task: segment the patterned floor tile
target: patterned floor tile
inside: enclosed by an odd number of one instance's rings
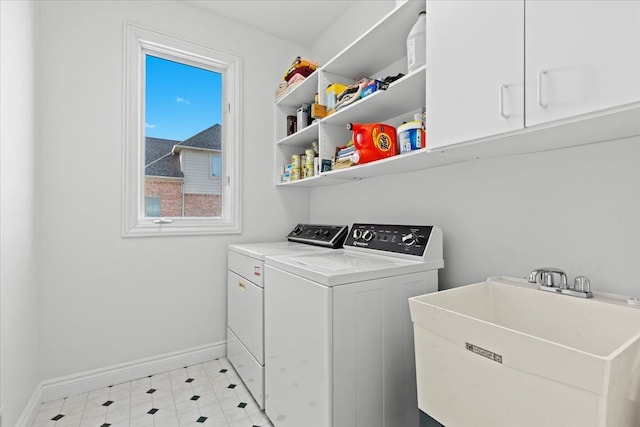
[[[68,415],[56,422],[55,425],[57,427],[79,427],[81,423],[82,413],[72,415]]]
[[[154,420],[154,426],[157,427],[177,427],[180,425],[177,417],[174,413],[170,416],[165,418],[157,419]]]
[[[189,366],[72,396],[54,401],[43,403],[31,427],[100,427],[108,425],[112,427],[181,427],[185,426],[198,427],[273,427],[251,396],[248,391],[227,359],[217,359],[200,364]]]
[[[134,418],[131,418],[130,422],[130,426],[141,427],[153,427],[155,422],[153,416],[149,415],[145,415],[143,416],[138,417]]]
[[[254,425],[251,419],[247,418],[243,418],[238,420],[232,421],[229,423],[229,427],[253,427]]]
[[[178,419],[181,426],[184,425],[191,425],[195,423],[199,419],[203,416],[202,415],[199,410],[195,410],[195,411],[184,412],[184,413],[178,415]]]

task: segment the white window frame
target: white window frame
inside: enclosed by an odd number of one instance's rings
[[[241,233],[241,128],[240,123],[241,103],[241,59],[238,55],[176,38],[131,24],[124,23],[124,109],[123,164],[123,226],[122,233],[123,237],[142,236],[194,235],[213,234]],[[144,83],[146,54],[223,73],[223,113],[222,140],[223,178],[222,217],[181,217],[161,218],[145,217],[144,192],[145,181],[144,168],[145,157],[144,153],[145,123],[144,110],[145,90]]]

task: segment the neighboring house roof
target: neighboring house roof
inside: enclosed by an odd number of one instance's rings
[[[174,152],[178,152],[183,148],[190,148],[221,151],[221,128],[220,124],[216,124],[185,140],[174,146]]]
[[[216,124],[183,141],[179,141],[148,137],[145,138],[145,176],[152,176],[175,177],[183,178],[184,176],[180,166],[179,156],[175,155],[181,147],[187,147],[205,150],[221,150],[221,126]]]
[[[145,175],[150,176],[179,177],[184,177],[180,167],[179,157],[171,154],[172,149],[179,141],[156,138],[145,137]]]
[[[216,150],[221,150],[221,128],[220,124],[216,124],[189,138],[180,143],[179,145],[197,148],[202,148]]]

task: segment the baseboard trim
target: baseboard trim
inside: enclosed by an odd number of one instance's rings
[[[39,411],[42,403],[42,393],[43,391],[41,382],[36,388],[36,389],[29,400],[16,424],[16,427],[28,427],[32,426]]]
[[[204,362],[226,356],[226,341],[220,342],[157,356],[124,363],[94,370],[82,372],[67,376],[44,381],[40,384],[41,394],[40,402],[45,402],[60,399],[68,396],[93,390],[121,383],[187,366]]]

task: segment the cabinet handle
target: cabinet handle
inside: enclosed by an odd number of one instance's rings
[[[537,102],[541,109],[546,109],[548,105],[544,103],[542,99],[542,86],[543,76],[547,74],[547,70],[543,69],[542,69],[538,71],[537,78]]]
[[[241,289],[239,290],[245,291],[246,287],[246,285],[244,283],[240,282],[239,281],[238,286]]]
[[[499,88],[499,112],[501,117],[505,119],[509,119],[509,115],[505,113],[504,106],[504,91],[510,86],[507,84],[501,84]]]

